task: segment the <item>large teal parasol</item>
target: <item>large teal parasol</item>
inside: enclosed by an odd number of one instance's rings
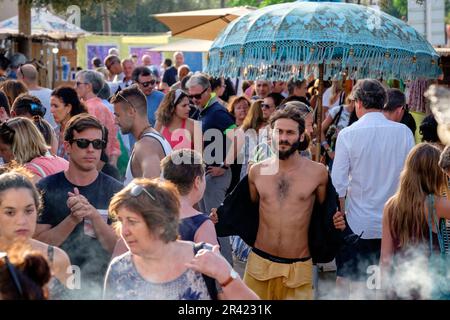
[[[231,22],[228,26],[215,40],[210,48],[206,72],[214,76],[243,77],[250,80],[261,78],[269,80],[286,80],[293,74],[302,79],[307,73],[310,66],[323,65],[324,78],[337,77],[345,71],[350,79],[369,78],[393,78],[406,80],[421,78],[437,78],[441,72],[438,63],[439,56],[428,42],[413,28],[404,22],[381,11],[365,6],[347,3],[312,1],[298,1],[268,6],[245,15]]]
[[[231,22],[214,41],[208,53],[208,61],[205,71],[212,76],[239,77],[246,79],[286,80],[293,76],[301,79],[306,77],[315,69],[318,79],[340,78],[344,72],[349,79],[374,78],[412,80],[420,78],[427,79],[436,79],[441,73],[438,63],[439,57],[431,45],[413,28],[403,21],[370,7],[350,3],[315,1],[298,1],[268,6],[245,15]],[[322,107],[321,99],[323,88],[322,81],[320,81],[318,104],[318,117],[317,121],[318,133],[321,129]],[[318,144],[317,154],[321,151]]]

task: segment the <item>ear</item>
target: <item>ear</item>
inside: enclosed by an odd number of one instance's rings
[[[194,179],[194,183],[193,186],[195,189],[199,189],[202,182],[203,177],[199,176],[198,176]]]
[[[5,108],[4,107],[0,107],[0,121],[6,121],[10,118],[9,117],[7,113]]]
[[[302,142],[305,140],[305,133],[302,133],[299,138],[299,141]]]
[[[64,144],[64,149],[66,152],[66,153],[70,155],[71,149],[71,145],[68,141],[64,141],[63,146]]]
[[[12,110],[10,113],[11,115],[11,117],[17,117],[17,116],[16,112]]]

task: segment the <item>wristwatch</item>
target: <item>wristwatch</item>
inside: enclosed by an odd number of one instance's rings
[[[220,166],[220,168],[227,169],[230,167],[224,164],[226,163],[222,163]]]
[[[239,278],[239,274],[232,268],[231,268],[229,277],[225,282],[220,284],[221,287],[223,288],[230,284],[232,281]]]

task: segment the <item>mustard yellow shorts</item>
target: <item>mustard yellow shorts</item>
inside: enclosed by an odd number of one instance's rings
[[[267,300],[313,300],[313,268],[312,259],[290,263],[281,263],[272,261],[256,254],[255,249],[249,254],[243,281],[262,299]]]

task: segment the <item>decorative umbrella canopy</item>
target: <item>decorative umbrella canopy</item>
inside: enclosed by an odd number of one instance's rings
[[[255,10],[254,8],[246,6],[241,7],[237,7],[214,9],[190,11],[159,14],[152,15],[171,29],[172,36],[176,36],[195,39],[214,40],[222,29],[223,29],[233,20],[239,17]]]
[[[89,33],[75,25],[68,22],[51,13],[47,9],[39,8],[32,8],[31,18],[31,25],[32,27],[31,34],[35,36],[47,36],[54,39],[77,38],[81,36],[88,35]],[[18,15],[9,19],[0,22],[0,33],[18,34]]]
[[[214,76],[241,77],[251,80],[262,78],[269,80],[286,80],[293,75],[299,78],[305,77],[310,71],[310,66],[323,65],[325,79],[332,77],[340,78],[341,72],[347,72],[350,79],[373,78],[395,78],[399,79],[436,78],[441,73],[438,63],[438,55],[430,44],[414,29],[401,20],[367,6],[346,3],[297,1],[269,6],[247,14],[231,22],[228,26],[216,39],[210,48],[206,72]]]

